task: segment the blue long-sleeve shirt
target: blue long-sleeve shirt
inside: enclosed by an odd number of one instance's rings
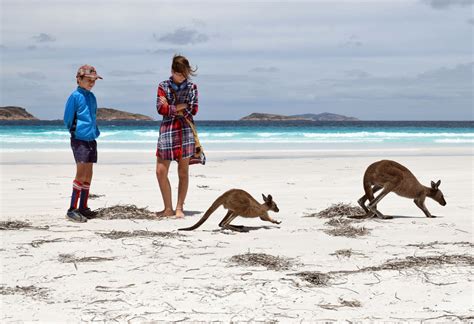
[[[70,132],[72,138],[88,141],[94,140],[101,135],[96,123],[97,102],[93,93],[79,86],[69,97],[65,106],[64,119],[64,123]]]

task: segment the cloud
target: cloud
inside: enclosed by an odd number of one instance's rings
[[[180,52],[176,49],[171,49],[171,48],[169,49],[160,49],[149,51],[153,54],[164,55],[170,55]]]
[[[174,31],[163,36],[159,37],[155,34],[152,36],[159,42],[165,42],[178,45],[185,45],[201,43],[208,41],[208,36],[204,34],[200,33],[196,30],[184,28],[179,28]]]
[[[364,44],[359,40],[359,37],[355,35],[351,35],[348,40],[342,43],[341,46],[344,47],[360,47]]]
[[[148,75],[152,75],[156,74],[152,71],[150,70],[137,71],[123,70],[115,70],[110,72],[107,74],[111,76],[122,77],[137,76]]]
[[[471,87],[473,81],[472,76],[474,73],[474,62],[468,62],[470,63],[459,64],[452,68],[447,68],[445,67],[425,72],[418,75],[416,79],[422,80],[426,80],[435,81],[439,83],[446,83],[451,82],[452,85],[459,84],[461,87],[461,84],[471,84]]]
[[[56,41],[56,38],[53,36],[49,34],[43,33],[41,33],[36,36],[31,37],[37,41],[37,42],[42,43],[48,42],[52,42]]]
[[[349,70],[345,72],[345,75],[351,78],[356,78],[360,79],[362,78],[366,78],[370,77],[370,74],[365,71],[361,70],[353,69],[355,70]]]
[[[474,25],[474,18],[471,18],[467,20],[468,23],[472,25]]]
[[[437,9],[446,9],[452,7],[464,7],[469,6],[474,4],[474,0],[423,0],[424,3],[428,3],[432,8]]]
[[[27,46],[27,49],[30,50],[36,50],[37,48],[37,46],[33,45]]]
[[[192,23],[197,27],[204,27],[206,26],[206,22],[203,20],[194,18],[193,20],[192,18]]]
[[[27,72],[21,73],[21,72],[17,74],[22,78],[30,80],[37,81],[46,79],[46,75],[40,72]]]
[[[270,67],[257,67],[250,70],[250,72],[263,73],[274,73],[279,72],[279,69],[277,67],[273,67],[274,66]]]

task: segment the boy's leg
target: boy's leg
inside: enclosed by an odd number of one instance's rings
[[[83,215],[79,213],[77,209],[78,207],[78,203],[79,199],[82,195],[82,191],[83,189],[84,183],[87,179],[87,167],[84,166],[84,163],[76,163],[76,174],[75,178],[73,182],[73,189],[71,199],[70,207],[68,211],[67,210],[67,215],[69,219],[77,222],[86,222],[87,220]]]
[[[80,201],[79,206],[79,211],[85,215],[83,216],[91,216],[87,214],[89,209],[88,204],[89,193],[92,176],[93,170],[93,163],[77,163],[80,164],[82,179],[82,185]]]
[[[178,175],[179,179],[178,192],[178,197],[176,209],[176,217],[184,217],[184,213],[183,208],[189,184],[189,164],[190,158],[182,159],[178,162]]]
[[[158,158],[156,168],[156,174],[162,196],[163,201],[164,205],[164,210],[156,215],[159,216],[171,216],[174,214],[172,208],[172,201],[171,186],[168,177],[168,173],[171,161],[165,160]]]

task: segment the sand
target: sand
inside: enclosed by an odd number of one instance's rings
[[[152,321],[295,322],[320,320],[467,321],[473,318],[473,222],[473,149],[450,152],[414,150],[383,152],[300,152],[295,159],[290,153],[274,152],[247,153],[207,152],[207,166],[191,166],[185,219],[145,220],[109,220],[95,219],[83,224],[72,223],[65,219],[75,168],[68,151],[39,155],[32,152],[2,154],[1,175],[1,221],[26,221],[33,227],[1,231],[1,322],[32,321],[100,321],[139,322]],[[395,217],[390,220],[369,219],[352,225],[368,229],[367,234],[353,238],[328,235],[327,219],[308,216],[339,202],[354,204],[362,194],[362,176],[366,166],[386,155],[409,167],[424,185],[439,179],[448,204],[444,208],[432,200],[427,200],[427,207],[437,218],[429,219],[408,199],[389,194],[378,206],[383,213]],[[110,207],[119,204],[133,204],[156,212],[163,207],[155,175],[154,156],[142,153],[100,153],[100,162],[95,168],[91,193],[99,196],[89,202],[92,208]],[[198,230],[180,233],[176,229],[193,225],[220,194],[231,188],[243,188],[261,202],[261,193],[272,195],[281,211],[270,215],[283,223],[276,225],[256,219],[237,218],[234,223],[247,226],[248,232],[242,233],[219,229],[217,225],[226,212],[221,207]],[[253,257],[258,261],[279,257],[283,267],[231,262]],[[395,260],[416,261],[393,269],[381,266]],[[175,196],[177,188],[176,165],[172,165],[170,177]],[[296,274],[302,272],[313,274],[311,282]],[[119,230],[122,237],[114,239]]]

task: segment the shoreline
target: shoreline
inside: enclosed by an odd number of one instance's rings
[[[204,150],[208,161],[241,160],[264,159],[291,159],[314,158],[322,159],[329,158],[344,158],[365,157],[389,159],[396,157],[450,156],[474,156],[474,147],[451,147],[447,148],[437,147],[413,147],[380,149],[368,147],[362,148],[354,148],[300,150],[296,149],[292,150],[264,150],[260,151],[252,150]],[[44,150],[6,152],[0,150],[0,165],[45,164],[51,164],[53,165],[74,163],[70,149],[65,149],[60,151]],[[108,150],[99,148],[99,156],[98,165],[103,164],[152,164],[156,163],[156,158],[153,150],[138,150],[134,151],[126,150]]]

